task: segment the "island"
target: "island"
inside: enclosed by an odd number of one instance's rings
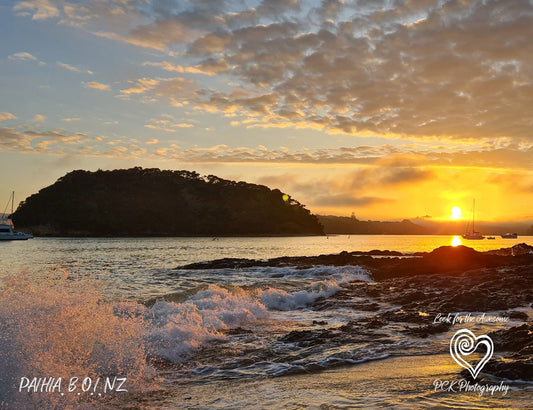
[[[201,176],[196,172],[182,170],[176,171],[135,167],[130,169],[88,171],[76,170],[68,173],[49,186],[32,195],[22,202],[12,216],[16,226],[39,236],[78,236],[87,237],[110,236],[226,236],[289,235],[323,235],[323,229],[317,218],[302,204],[286,193],[260,185],[223,179],[213,175]]]

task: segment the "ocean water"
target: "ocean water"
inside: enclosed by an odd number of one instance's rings
[[[358,250],[388,249],[406,252],[428,251],[458,240],[450,236],[345,236],[254,238],[47,238],[0,243],[1,262],[0,275],[0,408],[178,408],[293,407],[315,405],[317,400],[306,386],[316,384],[316,389],[329,392],[320,403],[341,406],[374,406],[381,400],[391,406],[398,404],[403,398],[422,405],[432,405],[431,385],[425,389],[406,386],[405,380],[395,379],[379,363],[389,363],[402,357],[433,357],[446,351],[451,333],[420,339],[412,338],[393,325],[383,328],[384,344],[363,339],[342,345],[310,341],[307,345],[295,343],[288,335],[292,332],[314,331],[325,324],[334,330],[352,321],[395,308],[393,304],[382,303],[376,312],[348,309],[341,303],[332,303],[319,310],[310,308],[314,301],[332,299],[348,283],[355,287],[374,283],[370,273],[360,266],[316,266],[300,269],[294,267],[187,270],[175,268],[189,263],[224,258],[265,259],[282,256],[308,256]],[[365,376],[353,379],[359,392],[341,386],[342,372],[367,369],[382,386],[392,383],[392,390],[378,390],[375,383],[365,384]],[[533,245],[533,236],[520,238],[473,241],[464,244],[480,250],[496,249],[524,242]],[[514,401],[504,401],[502,407],[521,407],[527,388],[518,388]],[[260,401],[250,401],[245,392],[250,385],[264,392]],[[468,404],[472,396],[449,396],[451,407]],[[495,329],[476,324],[471,328],[478,333]],[[483,408],[497,403],[476,400],[476,406]],[[412,385],[421,382],[414,376]]]

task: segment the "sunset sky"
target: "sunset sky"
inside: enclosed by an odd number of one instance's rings
[[[136,166],[194,170],[203,174],[264,184],[291,194],[316,214],[355,215],[363,220],[426,217],[448,220],[455,205],[468,217],[475,196],[477,220],[533,220],[533,2],[528,0],[475,1],[463,0],[260,1],[80,0],[0,1],[0,212],[13,189],[20,201],[73,169],[112,169]]]

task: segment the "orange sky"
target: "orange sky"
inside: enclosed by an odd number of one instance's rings
[[[0,199],[15,190],[21,200],[74,169],[110,169],[137,166],[195,170],[201,174],[260,183],[288,192],[315,213],[356,216],[367,220],[423,217],[447,219],[454,205],[469,214],[473,197],[477,199],[476,216],[479,220],[533,220],[533,42],[532,7],[529,1],[384,1],[361,2],[323,1],[201,1],[195,2],[19,0],[0,3],[0,88]]]

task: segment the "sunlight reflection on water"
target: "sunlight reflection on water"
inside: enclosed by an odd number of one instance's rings
[[[455,246],[453,247],[459,246],[464,244],[462,242],[460,236],[455,236],[452,238],[451,245],[451,246]]]

